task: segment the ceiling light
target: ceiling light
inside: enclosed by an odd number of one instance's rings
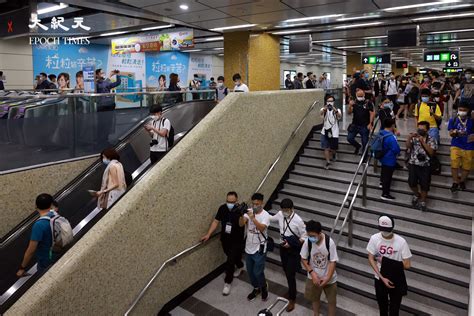
[[[295,22],[312,20],[319,19],[323,19],[327,18],[338,17],[343,16],[343,14],[334,14],[330,15],[316,16],[301,18],[289,19],[282,22]]]
[[[429,6],[440,5],[450,3],[460,2],[460,0],[445,0],[443,1],[429,2],[417,4],[401,6],[385,8],[386,9],[381,9],[384,11],[393,11],[409,9],[418,8]]]
[[[171,24],[168,24],[170,25],[163,25],[152,27],[143,28],[140,30],[145,31],[160,29],[172,27],[175,25]]]
[[[432,16],[417,18],[411,20],[415,21],[431,20],[438,19],[448,19],[458,17],[470,16],[474,15],[474,12],[469,12],[471,13],[464,13],[456,14],[444,15]]]
[[[209,37],[211,38],[206,38],[205,41],[219,41],[224,40],[224,37]]]
[[[201,49],[192,49],[188,50],[182,50],[182,52],[198,52],[203,50]]]
[[[338,49],[342,49],[357,48],[362,48],[367,46],[363,45],[355,45],[353,46],[347,46],[337,47]]]
[[[215,50],[224,50],[224,48],[220,47],[218,48],[212,48]]]
[[[328,40],[322,40],[312,41],[312,43],[319,43],[334,42],[343,41],[346,39],[332,39]]]
[[[451,30],[439,31],[423,33],[426,34],[441,34],[450,33],[454,33],[469,32],[474,31],[474,29],[460,29],[456,30]]]
[[[54,5],[43,9],[37,10],[37,15],[40,15],[52,12],[63,9],[68,7],[68,5],[64,3],[60,3],[59,5]]]
[[[442,43],[459,42],[465,42],[474,41],[474,38],[469,38],[467,39],[455,39],[441,40],[438,42]]]
[[[119,31],[117,32],[113,32],[100,34],[99,36],[103,36],[103,37],[107,36],[111,36],[123,34],[128,33],[125,31]]]
[[[233,29],[246,28],[252,27],[258,25],[256,24],[245,24],[241,25],[238,25],[225,27],[221,27],[210,29],[210,31],[220,31]]]
[[[342,29],[351,28],[367,26],[378,25],[384,23],[379,21],[380,22],[375,22],[365,23],[355,24],[343,25],[334,27],[334,29]]]
[[[178,7],[183,10],[188,10],[189,8],[189,6],[185,4],[183,4]]]
[[[286,31],[272,32],[272,34],[277,35],[282,35],[289,34],[300,33],[309,32],[312,30],[308,29],[303,29],[299,30],[290,30]]]
[[[310,23],[295,23],[297,24],[292,24],[280,25],[274,26],[277,28],[293,27],[298,26],[308,25]]]
[[[386,38],[389,36],[373,36],[369,37],[364,37],[361,39],[377,39]]]
[[[371,18],[378,18],[381,16],[379,15],[370,15],[366,16],[360,16],[354,17],[340,18],[336,20],[338,21],[344,21],[355,20]]]

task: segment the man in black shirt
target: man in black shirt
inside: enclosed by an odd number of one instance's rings
[[[206,235],[204,235],[200,240],[204,242],[208,240],[212,234],[217,228],[220,221],[221,225],[221,241],[224,252],[227,256],[226,267],[225,285],[222,293],[225,296],[229,295],[232,281],[234,277],[238,277],[243,269],[242,255],[244,243],[244,227],[239,226],[239,219],[241,214],[235,210],[238,209],[238,196],[236,192],[229,192],[227,195],[226,204],[221,205]]]
[[[291,80],[291,76],[292,75],[288,74],[286,76],[285,84],[285,88],[289,90],[294,89],[294,85],[292,81]]]
[[[356,102],[350,102],[349,105],[348,114],[353,114],[352,123],[347,127],[348,132],[347,139],[349,143],[355,147],[354,154],[358,154],[360,149],[364,149],[367,144],[370,130],[372,130],[375,115],[373,103],[365,99],[365,95],[364,91],[359,89],[356,93]],[[355,140],[356,134],[360,134],[362,141],[362,146]]]
[[[354,100],[356,97],[356,91],[359,90],[363,90],[365,94],[366,93],[371,93],[371,89],[370,88],[365,80],[365,71],[361,73],[359,72],[358,72],[354,74],[354,81],[351,86],[351,95]],[[360,77],[364,75],[364,78]]]

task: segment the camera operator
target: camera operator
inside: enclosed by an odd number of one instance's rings
[[[326,98],[326,105],[320,110],[320,114],[323,119],[323,128],[321,132],[321,148],[324,149],[324,152],[326,160],[326,169],[330,169],[329,168],[331,161],[336,159],[336,152],[338,148],[339,127],[338,122],[342,117],[342,112],[333,105],[335,100],[333,96],[329,95]]]
[[[232,191],[227,193],[226,203],[220,206],[214,220],[212,222],[206,235],[201,238],[202,243],[203,242],[207,241],[221,222],[221,241],[223,250],[227,257],[225,271],[224,288],[222,293],[225,297],[230,294],[231,284],[234,277],[238,277],[241,273],[243,269],[242,255],[244,236],[244,228],[239,225],[239,220],[243,210],[247,209],[246,203],[238,205],[238,194]]]
[[[439,105],[431,100],[431,91],[428,89],[421,89],[421,101],[416,107],[415,112],[416,122],[421,122],[425,121],[429,123],[429,129],[428,134],[432,137],[439,143],[440,140],[438,123],[442,118],[442,114]]]
[[[248,301],[253,301],[258,295],[262,294],[262,301],[266,301],[268,298],[268,289],[264,273],[268,238],[267,229],[270,223],[271,216],[267,211],[263,209],[263,202],[264,196],[259,193],[254,193],[252,197],[252,208],[247,210],[246,214],[242,214],[239,220],[239,225],[242,227],[246,225],[247,235],[245,248],[246,256],[246,267],[251,283],[254,288],[252,292],[247,297]]]
[[[153,105],[150,109],[150,113],[153,120],[151,124],[148,124],[143,127],[149,132],[152,139],[150,143],[150,158],[151,164],[153,164],[161,159],[165,155],[168,150],[168,135],[171,125],[169,119],[164,118],[162,114],[162,105]]]
[[[306,237],[306,230],[305,223],[298,214],[296,214],[293,208],[293,200],[285,198],[280,202],[281,211],[271,217],[271,221],[278,221],[281,239],[280,240],[280,255],[283,269],[287,279],[289,292],[288,293],[289,304],[286,310],[288,312],[294,311],[297,291],[296,286],[296,273],[299,268],[301,259],[300,256],[301,247]]]
[[[435,152],[438,147],[436,140],[428,134],[430,123],[425,121],[420,121],[417,126],[418,128],[416,133],[410,133],[406,142],[407,150],[409,152],[408,169],[409,175],[408,182],[410,187],[414,193],[412,200],[413,207],[418,208],[424,212],[426,209],[426,201],[431,181],[430,157],[434,156]]]

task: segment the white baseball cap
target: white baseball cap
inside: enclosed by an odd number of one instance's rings
[[[390,232],[392,231],[394,227],[394,223],[393,219],[388,216],[381,216],[380,218],[379,216],[378,222],[379,230],[382,231]]]

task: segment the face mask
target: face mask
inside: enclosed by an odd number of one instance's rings
[[[440,99],[439,97],[435,97],[434,99],[437,103]]]
[[[388,232],[382,231],[381,233],[383,237],[387,238],[391,236],[392,234],[392,232]]]
[[[424,82],[429,82],[431,80],[428,78],[424,78]]]
[[[366,73],[364,74],[365,78],[369,78],[369,73]]]
[[[467,116],[467,112],[465,111],[459,111],[458,114],[460,117],[466,117]]]
[[[426,103],[429,102],[429,97],[423,97],[421,98],[422,102]]]
[[[427,132],[426,130],[422,129],[417,129],[417,133],[421,136],[426,136]]]
[[[260,206],[253,206],[252,208],[255,213],[259,211],[260,210]]]
[[[460,84],[455,84],[454,86],[456,90],[460,88]]]
[[[391,75],[393,76],[390,76],[390,79],[393,79],[391,80],[395,79],[395,76]]]
[[[466,80],[470,81],[472,78],[472,74],[465,74],[465,76]]]
[[[106,158],[103,158],[102,162],[106,165],[108,165],[110,162],[110,160]]]
[[[233,203],[226,203],[227,206],[229,210],[232,210],[235,204]]]
[[[319,238],[312,236],[308,236],[308,241],[312,243],[317,243],[319,240]]]
[[[393,103],[389,102],[391,103],[385,103],[384,106],[385,109],[389,109],[392,110],[393,108]]]
[[[292,212],[288,212],[282,211],[282,213],[285,218],[289,218],[291,216]]]
[[[357,97],[357,100],[361,102],[365,100],[365,97]]]
[[[218,85],[218,87],[223,87],[223,83],[221,82],[219,82]]]

